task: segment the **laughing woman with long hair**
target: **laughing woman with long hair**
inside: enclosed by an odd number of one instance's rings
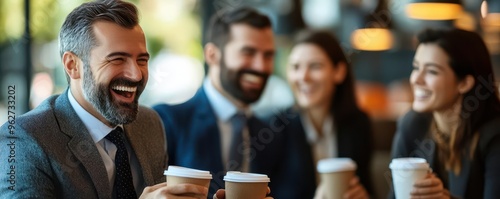
[[[348,198],[368,198],[371,191],[370,169],[371,149],[371,139],[372,131],[370,119],[357,105],[354,88],[354,79],[350,65],[338,41],[332,33],[325,31],[310,31],[303,31],[297,38],[291,51],[287,68],[287,78],[296,100],[296,106],[287,111],[293,115],[297,115],[285,126],[289,129],[286,136],[297,138],[295,143],[287,149],[292,155],[297,160],[289,165],[299,171],[298,183],[302,183],[303,187],[307,187],[308,193],[296,198],[323,198],[324,190],[330,188],[316,183],[320,181],[316,170],[316,166],[319,160],[327,158],[348,157],[357,163],[356,177],[349,182],[349,187],[343,197]]]
[[[424,31],[418,35],[419,43],[413,62],[413,69],[410,80],[414,96],[413,108],[398,122],[398,129],[393,144],[392,158],[403,157],[422,157],[428,161],[434,172],[429,174],[426,178],[415,183],[411,198],[500,198],[500,104],[490,56],[484,43],[479,34],[458,29],[436,30],[429,30]]]

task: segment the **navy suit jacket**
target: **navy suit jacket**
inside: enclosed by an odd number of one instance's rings
[[[312,154],[311,147],[307,141],[307,137],[298,112],[292,108],[286,111],[288,121],[276,120],[276,122],[282,122],[285,127],[284,133],[288,139],[287,141],[285,161],[288,166],[287,170],[296,173],[288,176],[290,181],[297,183],[297,189],[293,198],[313,198],[316,190],[316,169]],[[371,149],[371,138],[372,132],[371,123],[367,115],[362,112],[358,112],[349,115],[345,122],[339,124],[335,124],[335,131],[337,139],[337,145],[338,157],[348,157],[354,160],[357,164],[357,169],[356,174],[360,179],[361,183],[369,193],[373,193],[372,189],[370,173]]]
[[[153,109],[158,112],[165,126],[167,141],[167,149],[169,157],[168,164],[210,171],[213,176],[209,190],[209,198],[217,189],[224,188],[224,184],[223,177],[226,172],[221,155],[220,133],[216,117],[203,88],[200,88],[193,98],[184,103],[172,106],[164,104],[154,106]],[[282,157],[285,140],[281,132],[274,131],[263,122],[255,118],[250,118],[248,126],[251,139],[251,149],[250,172],[267,174],[271,180],[269,185],[272,191],[271,195],[280,198],[285,198],[273,193],[280,193],[280,181],[283,165]]]
[[[449,184],[445,185],[449,190],[452,197],[465,198],[481,198],[496,199],[500,198],[500,116],[483,124],[479,129],[480,134],[478,143],[472,159],[464,157],[462,160],[462,165],[460,173],[456,175],[451,171],[445,174],[437,174],[440,175],[448,175]],[[424,114],[411,111],[399,120],[397,131],[393,143],[392,158],[403,157],[418,157],[425,158],[432,168],[437,168],[436,151],[436,145],[430,136],[429,131],[432,120],[432,114]],[[391,192],[388,198],[394,198],[393,192]]]

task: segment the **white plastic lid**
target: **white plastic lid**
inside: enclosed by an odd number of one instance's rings
[[[350,171],[358,169],[356,164],[352,159],[348,158],[329,158],[327,159],[323,159],[318,162],[317,167],[317,171],[320,173],[327,173],[343,171]]]
[[[270,180],[267,175],[263,174],[251,173],[245,173],[237,171],[228,171],[224,177],[225,182],[226,181],[233,182],[270,182]]]
[[[167,170],[164,171],[164,175],[174,176],[183,177],[193,178],[202,179],[212,179],[212,176],[209,171],[206,171],[188,168],[176,166],[169,166]]]
[[[402,170],[409,169],[428,169],[430,168],[429,165],[425,159],[421,158],[396,158],[392,160],[389,166],[390,169],[404,169]]]

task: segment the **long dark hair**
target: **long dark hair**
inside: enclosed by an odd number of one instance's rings
[[[343,82],[337,85],[336,86],[336,90],[331,102],[330,111],[335,119],[336,124],[341,124],[346,121],[349,121],[350,117],[359,113],[360,111],[356,101],[354,85],[354,79],[350,65],[336,37],[330,32],[322,30],[307,30],[298,34],[293,45],[303,44],[304,43],[313,44],[321,48],[328,56],[328,57],[336,68],[340,62],[345,63],[346,67],[346,76]]]
[[[500,116],[500,102],[498,96],[498,90],[496,86],[492,64],[490,56],[486,46],[481,37],[476,33],[458,29],[442,29],[438,30],[428,29],[418,34],[418,39],[420,43],[431,43],[436,44],[444,50],[449,57],[449,64],[454,72],[458,80],[463,80],[468,74],[474,77],[475,83],[471,90],[464,94],[460,115],[460,124],[457,132],[451,134],[444,147],[448,149],[449,154],[445,154],[445,164],[447,169],[453,169],[457,174],[461,168],[461,160],[467,148],[472,155],[478,137],[477,130],[484,124],[494,118]]]

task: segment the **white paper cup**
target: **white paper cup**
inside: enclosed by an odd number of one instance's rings
[[[200,185],[208,188],[211,180],[212,176],[209,171],[206,171],[188,168],[176,166],[169,166],[167,170],[164,171],[164,175],[166,175],[167,186],[171,186],[184,183]]]
[[[413,190],[415,182],[425,178],[430,169],[429,165],[424,158],[397,158],[392,160],[389,166],[392,172],[392,176],[395,195],[396,199],[409,199],[411,190]]]
[[[224,177],[225,185],[226,199],[253,199],[264,198],[267,194],[268,189],[267,188],[270,181],[267,175],[262,174],[250,173],[246,173],[235,171],[231,171],[226,173]]]
[[[325,196],[329,199],[338,199],[343,198],[343,194],[348,190],[350,180],[355,176],[355,172],[357,168],[356,163],[352,159],[348,158],[331,158],[325,159],[319,161],[317,166],[317,170],[320,174],[321,180],[321,186],[324,186]]]

